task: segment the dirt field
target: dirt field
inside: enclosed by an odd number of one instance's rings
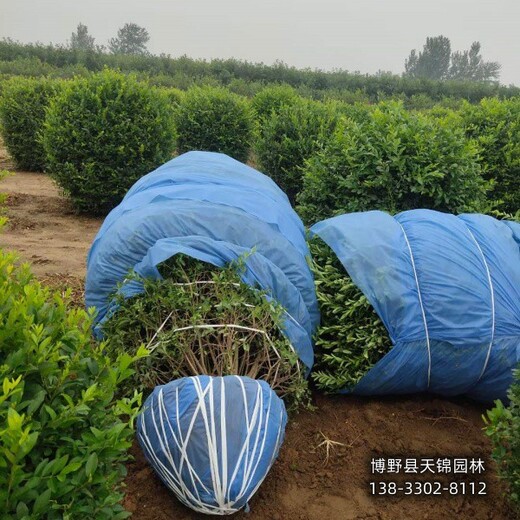
[[[36,275],[66,274],[79,278],[84,278],[86,256],[91,243],[101,224],[101,220],[76,216],[65,199],[61,196],[51,180],[45,174],[22,172],[18,172],[0,181],[0,191],[8,194],[7,202],[9,222],[0,237],[0,246],[10,249],[15,249],[21,254],[22,258],[31,262]]]
[[[504,486],[498,481],[489,457],[490,445],[482,432],[484,406],[465,399],[446,400],[430,396],[420,396],[377,399],[342,397],[329,397],[317,395],[315,399],[316,410],[303,412],[291,418],[279,460],[250,504],[251,514],[241,513],[235,517],[256,520],[429,519],[513,519],[514,515],[504,497]],[[0,192],[8,192],[8,227],[0,237],[0,246],[18,250],[23,258],[31,262],[35,273],[43,280],[61,288],[65,282],[75,284],[78,291],[85,273],[85,259],[88,249],[101,221],[76,216],[46,175],[18,172],[0,183]],[[487,496],[451,496],[447,494],[431,497],[370,497],[369,480],[376,480],[370,472],[370,458],[385,457],[455,457],[484,458],[487,471],[481,479],[487,483]],[[128,465],[126,506],[137,520],[164,520],[202,518],[178,503],[147,466],[138,448],[134,446],[135,461]],[[7,157],[0,153],[0,169],[8,167]],[[327,458],[325,438],[341,444],[332,444]]]

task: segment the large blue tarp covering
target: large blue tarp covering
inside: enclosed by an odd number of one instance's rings
[[[344,391],[367,395],[407,393],[426,391],[447,395],[465,394],[483,401],[506,397],[506,392],[512,380],[512,370],[520,361],[520,224],[497,220],[488,216],[477,214],[452,215],[429,210],[411,210],[394,216],[378,211],[348,214],[328,219],[313,226],[311,230],[332,248],[354,282],[367,297],[386,327],[394,346],[354,387]]]
[[[319,319],[313,279],[307,260],[309,254],[303,224],[292,208],[286,196],[271,179],[255,170],[223,154],[207,152],[189,152],[170,161],[136,182],[119,205],[107,216],[92,245],[87,258],[86,304],[97,308],[95,333],[101,334],[100,326],[113,309],[112,296],[118,284],[123,282],[131,269],[145,277],[160,278],[157,265],[176,254],[182,253],[217,266],[222,266],[245,255],[246,269],[242,279],[247,283],[265,290],[286,309],[284,332],[309,370],[313,362],[311,337]],[[131,280],[120,289],[126,297],[142,292],[142,284]]]
[[[264,479],[276,458],[284,438],[287,415],[283,402],[265,382],[237,376],[216,377],[198,376],[184,378],[156,387],[145,403],[137,423],[137,437],[148,461],[163,481],[183,503],[196,510],[204,513],[225,515],[233,513],[245,507]]]

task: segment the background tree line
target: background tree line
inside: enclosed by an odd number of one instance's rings
[[[117,36],[109,40],[108,47],[97,45],[85,25],[79,24],[66,45],[24,44],[8,39],[0,40],[0,92],[2,87],[2,80],[14,76],[69,78],[76,76],[87,76],[106,67],[134,74],[153,85],[185,89],[202,84],[226,87],[235,93],[252,97],[268,84],[286,84],[296,89],[300,95],[318,100],[335,99],[349,103],[373,103],[389,99],[401,99],[408,108],[430,108],[439,101],[455,109],[462,99],[475,103],[486,97],[510,98],[520,94],[519,87],[501,85],[496,81],[484,81],[477,78],[488,77],[493,68],[482,59],[476,45],[466,52],[449,53],[447,70],[446,59],[449,40],[430,39],[422,53],[413,52],[407,62],[407,71],[401,75],[380,71],[373,75],[341,70],[327,71],[295,68],[279,61],[271,65],[231,59],[197,60],[186,56],[152,55],[146,47],[150,37],[147,30],[135,24],[127,24],[119,29]],[[450,75],[444,72],[451,69]],[[435,51],[440,46],[442,51]]]

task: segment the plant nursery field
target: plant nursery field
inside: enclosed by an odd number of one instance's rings
[[[444,518],[509,519],[515,517],[505,498],[505,487],[496,475],[495,467],[490,457],[491,445],[482,430],[486,406],[464,398],[448,399],[429,396],[366,398],[343,396],[328,396],[315,392],[313,396],[313,410],[304,410],[290,418],[279,458],[250,504],[251,513],[239,512],[237,518],[280,520],[349,519],[440,519]],[[47,175],[17,171],[0,183],[0,192],[8,193],[7,206],[8,223],[0,238],[2,248],[17,250],[39,279],[61,291],[71,286],[73,302],[81,306],[86,253],[103,220],[76,215]],[[403,481],[407,477],[401,473],[393,479],[385,474],[383,479],[371,473],[371,459],[380,457],[407,458],[482,458],[486,471],[477,479],[486,483],[486,496],[443,493],[439,496],[370,496],[370,482],[385,480]],[[132,451],[134,460],[128,463],[124,507],[138,520],[163,520],[206,517],[184,507],[162,484],[145,461],[138,446],[135,442]],[[443,483],[464,480],[464,475],[434,476]],[[0,150],[0,169],[11,169],[6,153]],[[433,476],[419,475],[412,480],[433,480]]]

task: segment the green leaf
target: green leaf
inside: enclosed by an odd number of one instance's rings
[[[85,468],[85,472],[88,477],[90,478],[97,468],[98,464],[98,456],[94,451],[89,457],[86,464]]]
[[[76,471],[81,467],[83,466],[82,461],[75,461],[77,462],[72,462],[67,465],[61,470],[60,475],[60,476],[64,476]]]
[[[40,494],[36,499],[34,504],[32,513],[35,515],[38,515],[44,512],[47,508],[50,501],[51,495],[51,490],[47,489]]]
[[[9,408],[7,415],[7,422],[9,429],[14,430],[20,430],[23,424],[23,416],[22,416],[13,408]]]

